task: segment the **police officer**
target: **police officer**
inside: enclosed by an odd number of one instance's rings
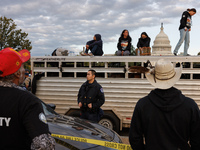
[[[87,80],[81,87],[78,94],[78,104],[81,110],[81,118],[86,119],[97,122],[101,119],[100,118],[103,114],[103,112],[101,108],[100,107],[104,104],[105,100],[103,89],[100,84],[99,85],[95,79],[96,70],[90,69],[87,73]]]
[[[0,51],[0,96],[1,94],[0,101],[0,131],[1,135],[0,142],[0,149],[3,150],[14,149],[18,150],[18,149],[22,150],[26,149],[26,150],[30,149],[39,150],[55,150],[55,140],[51,137],[46,119],[43,110],[40,100],[29,92],[18,86],[23,83],[25,75],[24,63],[30,59],[30,54],[28,50],[22,50],[18,52],[11,48],[6,48]]]

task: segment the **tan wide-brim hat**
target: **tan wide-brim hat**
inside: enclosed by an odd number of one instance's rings
[[[145,73],[147,80],[155,87],[161,89],[168,89],[170,88],[180,79],[182,71],[182,64],[180,67],[176,68],[175,69],[174,65],[168,60],[161,59],[157,61],[154,68],[149,72]]]

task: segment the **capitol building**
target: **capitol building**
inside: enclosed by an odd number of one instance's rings
[[[155,56],[168,56],[173,55],[171,51],[171,47],[170,42],[168,36],[164,33],[163,22],[161,25],[161,29],[160,27],[161,31],[160,32],[156,37],[154,41],[154,45],[152,47],[152,54],[150,55]]]

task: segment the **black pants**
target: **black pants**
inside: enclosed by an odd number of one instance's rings
[[[86,111],[81,111],[81,116],[79,116],[83,119],[85,119],[96,122],[99,122],[100,118],[99,113],[93,113]]]

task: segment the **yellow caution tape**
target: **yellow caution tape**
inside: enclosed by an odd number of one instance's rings
[[[55,134],[51,134],[52,137],[55,137],[64,139],[76,141],[81,142],[93,144],[102,146],[111,148],[121,150],[132,150],[131,146],[127,144],[123,144],[119,143],[111,142],[99,140],[90,139],[77,137],[71,136],[61,135]]]

